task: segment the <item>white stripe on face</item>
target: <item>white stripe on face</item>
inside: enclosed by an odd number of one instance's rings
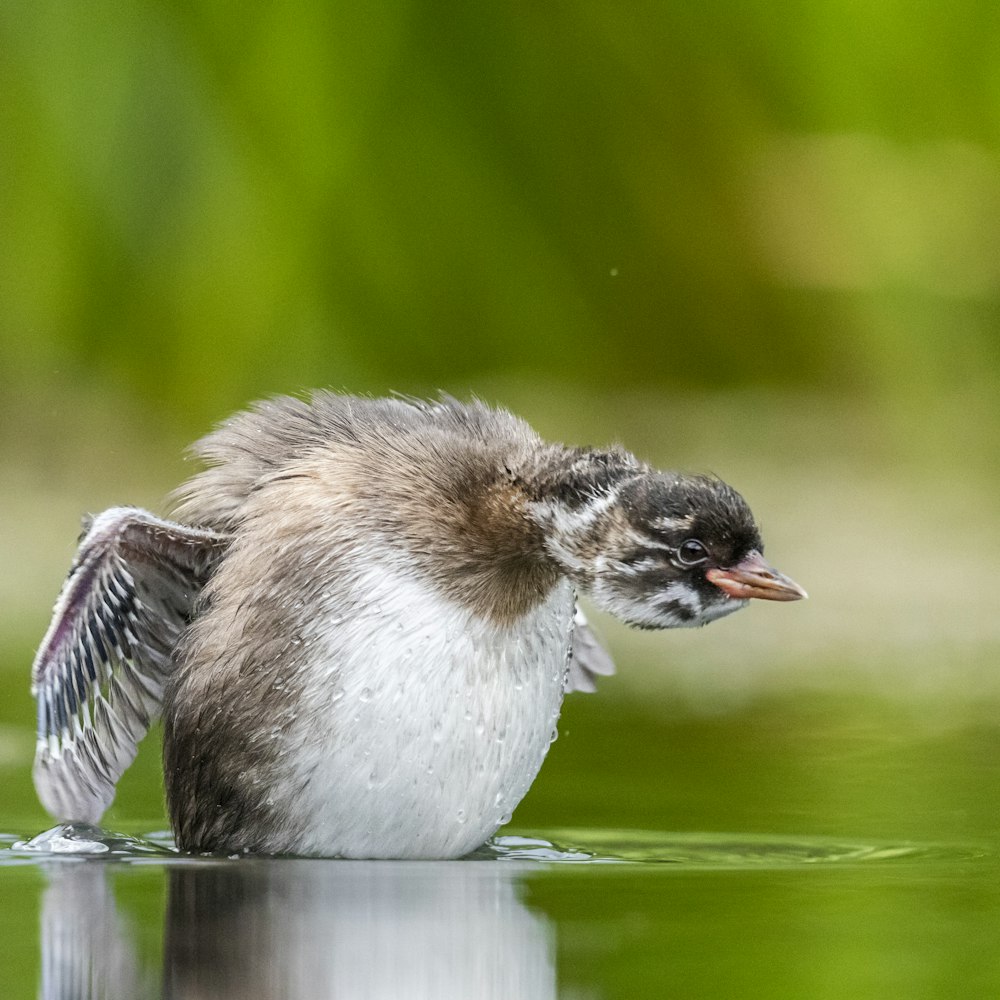
[[[570,508],[558,501],[548,500],[532,505],[537,520],[544,525],[546,533],[546,546],[554,559],[566,570],[572,573],[585,573],[588,569],[587,563],[579,554],[576,543],[588,536],[592,529],[618,502],[621,484],[617,484],[604,493],[594,495],[589,502],[575,509]]]
[[[655,529],[665,531],[680,531],[688,529],[693,525],[694,519],[693,515],[689,514],[679,517],[661,516],[650,521],[650,526]]]

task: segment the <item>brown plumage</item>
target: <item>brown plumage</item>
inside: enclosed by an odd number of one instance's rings
[[[376,856],[456,856],[476,846],[507,818],[542,764],[565,687],[593,689],[593,674],[610,672],[610,662],[574,615],[574,586],[629,623],[648,629],[706,623],[743,605],[747,597],[793,600],[804,592],[764,564],[754,518],[738,493],[716,479],[658,473],[623,450],[572,449],[545,443],[521,419],[482,404],[358,398],[318,392],[308,400],[276,398],[232,418],[195,447],[207,467],[179,490],[175,523],[122,507],[101,515],[101,542],[87,534],[67,588],[82,597],[62,600],[34,667],[34,687],[43,708],[35,779],[44,802],[62,819],[98,819],[149,720],[163,701],[168,804],[179,845],[187,849]],[[143,643],[156,647],[157,615],[169,642],[167,665],[144,654]],[[165,682],[136,704],[150,663]],[[130,609],[145,607],[142,641]],[[66,722],[76,713],[84,739]],[[102,763],[101,745],[118,748]]]

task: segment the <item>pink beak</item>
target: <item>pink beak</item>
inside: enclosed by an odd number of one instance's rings
[[[738,564],[729,568],[711,568],[706,573],[706,578],[726,593],[729,597],[742,600],[752,598],[779,601],[791,601],[807,598],[807,593],[802,587],[770,566],[759,552],[753,550]]]

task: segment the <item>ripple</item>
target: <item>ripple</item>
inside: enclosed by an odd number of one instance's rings
[[[669,867],[673,870],[764,870],[818,865],[965,861],[994,856],[995,850],[981,845],[939,844],[908,842],[850,841],[828,838],[725,833],[677,833],[654,831],[606,829],[561,829],[530,834],[499,834],[460,862],[514,862],[542,866],[616,865]],[[0,867],[44,862],[59,859],[102,859],[110,861],[162,864],[240,861],[242,856],[180,854],[175,848],[169,832],[158,831],[136,836],[113,832],[89,824],[75,823],[56,826],[27,840],[0,832]]]
[[[109,831],[93,825],[81,823],[69,823],[59,825],[26,840],[18,840],[8,835],[0,835],[0,842],[8,845],[0,864],[59,858],[100,858],[117,860],[164,859],[177,856],[166,834],[151,834],[141,838]]]
[[[699,833],[671,833],[654,831],[577,829],[549,831],[533,836],[501,835],[493,838],[471,858],[555,863],[590,864],[669,865],[687,869],[764,869],[836,864],[881,863],[904,861],[957,861],[987,856],[990,852],[981,847],[895,842],[856,842],[814,837],[785,837],[749,834]]]

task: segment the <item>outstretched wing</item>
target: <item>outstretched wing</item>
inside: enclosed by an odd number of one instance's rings
[[[590,693],[596,692],[595,676],[607,676],[615,673],[615,666],[609,653],[600,645],[578,604],[574,616],[574,629],[571,656],[566,683],[566,692],[579,691]]]
[[[44,807],[59,820],[97,823],[113,799],[116,782],[135,757],[138,743],[160,711],[165,681],[173,666],[173,652],[201,590],[229,542],[229,536],[170,522],[136,508],[118,507],[103,512],[87,524],[75,560],[55,606],[53,618],[32,666],[32,692],[37,701],[38,725],[34,775],[35,788]]]

